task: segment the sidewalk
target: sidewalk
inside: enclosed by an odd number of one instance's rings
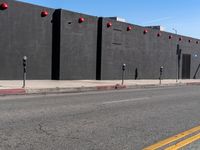
[[[0,83],[0,95],[10,95],[15,94],[13,95],[22,94],[37,94],[58,93],[71,93],[76,92],[93,91],[106,90],[110,90],[128,88],[143,88],[148,87],[167,86],[171,86],[192,85],[200,85],[200,80],[198,79],[194,79],[196,80],[179,80],[177,83],[176,80],[162,80],[162,84],[160,86],[159,81],[160,80],[126,80],[124,81],[124,85],[121,85],[121,80],[100,80],[102,81],[94,80],[42,80],[27,80],[26,83],[26,87],[22,89],[22,80],[1,80]]]

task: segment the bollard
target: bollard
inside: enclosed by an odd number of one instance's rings
[[[126,64],[123,64],[122,67],[122,86],[124,83],[124,78],[126,66]]]
[[[27,63],[27,56],[24,56],[23,59],[23,84],[22,88],[25,88],[26,76],[27,69],[26,71]]]

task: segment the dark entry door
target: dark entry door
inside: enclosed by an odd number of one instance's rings
[[[190,71],[191,59],[191,55],[189,54],[183,54],[182,57],[182,79],[190,79]]]

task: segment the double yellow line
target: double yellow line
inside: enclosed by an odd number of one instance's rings
[[[142,150],[157,150],[157,149],[165,146],[173,142],[175,142],[180,139],[190,135],[196,132],[200,131],[200,126],[196,126],[198,127],[195,127],[191,129],[178,134],[172,137],[171,137],[159,142],[145,148]],[[166,148],[165,150],[177,150],[189,144],[198,140],[199,138],[200,140],[200,133],[199,133],[197,134],[196,134],[177,143]]]

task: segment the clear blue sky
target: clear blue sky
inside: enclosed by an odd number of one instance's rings
[[[178,32],[178,34],[194,37],[200,39],[200,0],[18,0],[21,1],[49,7],[54,8],[61,8],[73,11],[87,14],[95,16],[101,16],[105,17],[116,16],[126,19],[130,23],[144,26],[153,25],[160,25],[164,27],[166,31],[175,33],[171,28],[175,28]]]

